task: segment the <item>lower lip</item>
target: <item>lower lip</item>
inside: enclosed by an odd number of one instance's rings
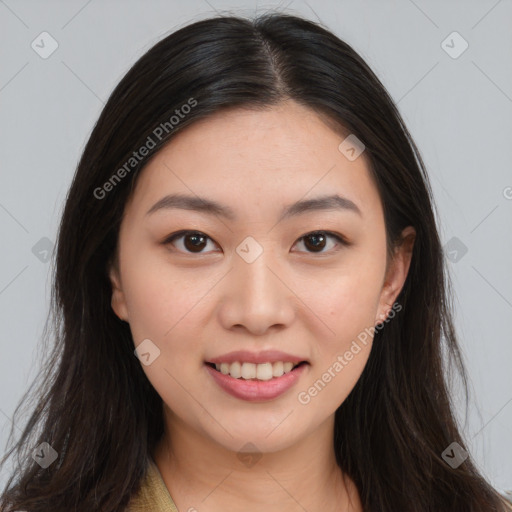
[[[248,401],[262,401],[275,399],[291,388],[297,381],[305,370],[308,365],[305,362],[291,371],[281,376],[264,381],[260,380],[251,380],[237,379],[227,375],[223,374],[210,366],[206,364],[205,365],[210,374],[218,385],[225,391],[234,397]]]

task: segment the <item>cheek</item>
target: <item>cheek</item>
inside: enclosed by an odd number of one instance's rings
[[[126,300],[132,334],[136,345],[146,338],[153,340],[161,350],[172,349],[177,356],[180,350],[180,345],[173,342],[184,329],[190,329],[193,324],[196,330],[201,328],[194,316],[194,309],[200,302],[206,291],[214,285],[214,277],[210,276],[200,280],[193,270],[173,269],[171,265],[166,264],[162,257],[156,258],[150,254],[146,255],[142,252],[126,260],[124,286]],[[189,352],[192,347],[188,344],[186,348]],[[199,338],[191,336],[191,341]]]
[[[328,336],[317,336],[315,351],[316,364],[310,382],[313,386],[311,390],[311,398],[322,391],[322,407],[331,412],[337,408],[349,394],[358,380],[366,364],[371,350],[375,317],[377,313],[382,282],[385,270],[385,245],[381,246],[367,247],[363,250],[352,253],[344,262],[343,267],[331,272],[331,279],[322,283],[322,291],[309,298],[332,331]]]
[[[340,282],[339,288],[333,287],[330,291],[331,297],[323,296],[330,313],[326,318],[326,323],[332,331],[329,336],[317,336],[317,341],[315,349],[315,359],[317,363],[314,368],[313,381],[332,382],[329,386],[329,392],[325,394],[325,399],[329,395],[333,398],[326,401],[332,404],[339,404],[348,394],[357,381],[367,361],[372,345],[372,332],[370,328],[374,326],[377,299],[374,287],[368,285],[367,289],[362,289],[363,283],[356,279],[347,279]]]
[[[308,300],[311,304],[315,304],[315,311],[326,319],[326,323],[335,333],[331,333],[333,341],[341,341],[357,335],[360,330],[374,325],[380,297],[381,287],[385,269],[385,262],[367,256],[354,253],[354,255],[335,271],[330,272],[327,278],[309,294]]]
[[[368,273],[349,273],[330,283],[323,294],[313,299],[320,309],[329,312],[324,321],[332,331],[329,336],[316,336],[313,367],[310,377],[297,397],[300,404],[313,404],[317,415],[328,415],[333,413],[345,400],[359,379],[367,362],[371,350],[374,321],[378,303],[380,276],[369,271]]]
[[[194,365],[202,366],[202,361],[196,356],[202,352],[201,337],[203,330],[199,316],[202,304],[208,297],[203,297],[206,291],[214,286],[215,278],[211,276],[205,279],[191,273],[189,277],[181,270],[172,268],[155,260],[149,265],[150,257],[145,258],[141,255],[126,262],[124,286],[132,336],[136,347],[145,339],[151,340],[159,350],[159,354],[150,365],[142,365],[143,370],[154,387],[165,403],[172,405],[173,409],[186,411],[190,406],[190,396],[183,389],[183,383],[187,382],[187,391],[199,396],[190,377]]]

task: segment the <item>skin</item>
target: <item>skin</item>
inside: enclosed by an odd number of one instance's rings
[[[153,454],[168,490],[180,510],[218,512],[226,510],[262,511],[362,511],[356,486],[337,466],[332,447],[334,413],[353,388],[365,367],[372,343],[371,337],[352,360],[306,405],[297,401],[298,392],[307,390],[346,351],[361,332],[383,320],[401,290],[408,271],[415,232],[411,226],[403,231],[404,240],[387,267],[385,226],[381,200],[370,175],[365,153],[351,162],[337,149],[344,137],[332,130],[316,113],[290,100],[264,111],[236,109],[222,112],[196,123],[176,135],[146,166],[126,207],[120,230],[117,261],[110,271],[114,312],[129,324],[136,346],[148,337],[160,350],[160,356],[143,369],[164,403],[166,433]],[[272,401],[250,402],[230,396],[215,383],[203,361],[242,348],[255,352],[271,348],[301,356],[310,363],[294,387]],[[234,209],[236,221],[189,210],[171,209],[145,214],[160,199],[171,192],[207,197]],[[350,199],[359,207],[362,215],[346,210],[311,211],[277,222],[281,209],[295,201],[335,193]],[[329,236],[319,254],[301,238],[317,229],[341,234],[352,244],[345,247]],[[207,234],[207,243],[198,254],[186,236],[164,245],[169,235],[185,228]],[[263,247],[263,254],[249,264],[234,250],[249,235]],[[249,442],[256,446],[258,460],[242,461],[237,452]]]

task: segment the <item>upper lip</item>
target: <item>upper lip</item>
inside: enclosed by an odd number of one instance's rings
[[[305,358],[295,355],[275,350],[268,350],[257,352],[252,352],[245,350],[238,351],[235,351],[209,359],[206,362],[215,364],[241,362],[247,362],[257,364],[272,362],[270,363],[281,361],[286,362],[299,363],[303,361],[307,361]]]

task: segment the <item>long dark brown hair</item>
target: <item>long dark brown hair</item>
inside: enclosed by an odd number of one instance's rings
[[[336,412],[333,444],[338,464],[357,484],[365,512],[430,511],[496,512],[505,510],[504,501],[479,473],[470,457],[454,469],[441,456],[452,441],[466,447],[453,413],[448,367],[459,375],[467,393],[467,380],[452,321],[451,291],[435,219],[432,193],[423,161],[393,101],[375,74],[352,48],[320,25],[295,16],[270,12],[257,18],[218,17],[193,23],[162,39],[136,62],[112,92],[86,144],[66,200],[58,235],[50,311],[42,343],[53,342],[39,375],[15,410],[14,424],[23,403],[30,397],[36,402],[17,442],[5,454],[1,466],[15,453],[13,472],[2,494],[0,504],[4,512],[23,509],[32,512],[123,512],[146,472],[148,457],[163,433],[162,400],[148,380],[134,354],[134,344],[128,324],[118,319],[111,307],[111,285],[107,271],[114,258],[123,211],[142,168],[177,132],[220,110],[237,107],[264,109],[289,98],[315,111],[343,133],[353,133],[365,144],[372,174],[384,207],[388,250],[394,247],[404,226],[413,226],[417,234],[409,273],[398,299],[403,309],[395,318],[376,333],[369,360],[354,389]],[[58,453],[56,461],[44,470],[31,454],[42,443],[48,443]],[[148,144],[148,136],[153,142],[148,154],[133,162],[133,152]]]

